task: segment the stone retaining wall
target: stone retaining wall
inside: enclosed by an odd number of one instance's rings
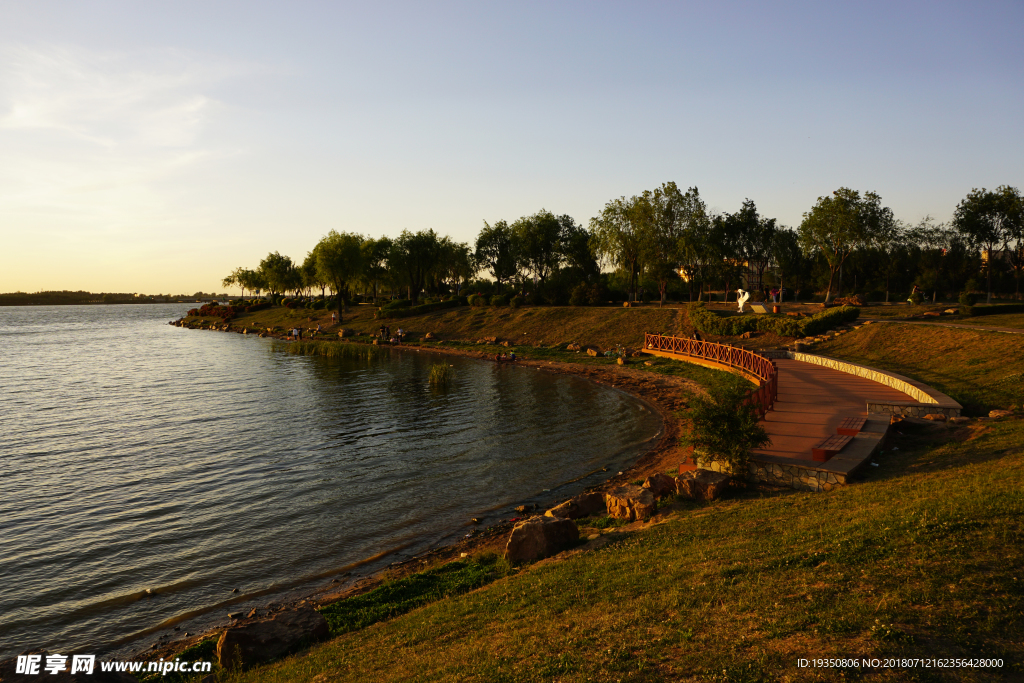
[[[771,483],[795,489],[817,492],[830,491],[847,483],[846,475],[825,471],[808,466],[767,462],[750,459],[748,479]],[[732,474],[728,467],[724,467],[721,463],[713,462],[707,468],[728,474]]]

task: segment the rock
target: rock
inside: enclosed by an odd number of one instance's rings
[[[242,618],[243,614],[239,612],[234,612],[236,613],[230,613],[229,612],[228,617],[233,620],[238,620]]]
[[[745,339],[749,339],[758,336],[760,333],[756,331],[748,331],[741,334],[739,338]]]
[[[928,311],[922,314],[925,316],[928,317],[934,317],[941,316],[941,313],[937,311]]]
[[[928,420],[937,421],[943,422],[947,420],[947,416],[945,414],[937,413],[932,413],[924,415],[924,419]]]
[[[705,469],[698,469],[693,471],[682,473],[676,479],[676,491],[678,495],[684,495],[697,500],[714,500],[720,497],[729,486],[732,478],[724,474]]]
[[[971,421],[969,417],[956,416],[948,419],[948,421],[954,424],[965,424]]]
[[[947,315],[954,315],[959,313],[958,309],[954,309],[950,308],[952,309],[946,309],[946,310],[942,312]]]
[[[351,336],[353,331],[344,329],[340,329],[337,334],[339,338],[343,338],[347,336]]]
[[[381,341],[377,339],[373,339],[372,342],[373,345],[379,345],[379,341]]]
[[[626,359],[620,356],[616,361],[618,365],[623,365],[627,364],[627,363]]]
[[[662,473],[657,473],[647,478],[641,487],[651,490],[655,498],[660,498],[669,493],[675,493],[676,487],[674,478]]]
[[[1010,410],[1000,410],[996,409],[990,411],[988,417],[993,418],[1011,417],[1014,413]]]
[[[604,495],[600,493],[583,493],[546,511],[544,516],[571,519],[576,519],[604,512],[606,508]]]
[[[511,562],[531,561],[553,555],[575,544],[579,539],[579,532],[575,523],[569,519],[555,517],[539,516],[516,524],[509,538],[505,552],[505,558]]]
[[[627,301],[623,303],[623,307],[627,308],[631,307],[631,303]]]
[[[434,339],[434,335],[432,333],[428,332],[424,337],[425,340],[430,340]]]
[[[632,485],[626,485],[613,489],[604,495],[608,515],[613,518],[630,520],[647,519],[656,512],[656,505],[654,496],[651,490]]]
[[[485,342],[493,343],[497,342],[497,338],[493,336],[489,336],[491,337],[482,337]]]
[[[221,666],[226,669],[238,667],[242,668],[281,657],[308,643],[326,638],[329,632],[328,624],[323,616],[310,607],[301,607],[296,610],[278,613],[274,617],[227,629],[217,642],[216,657]]]
[[[521,505],[516,507],[515,510],[517,513],[524,514],[537,508],[535,504],[528,504],[526,505]]]
[[[644,364],[646,366],[652,366],[654,362],[650,361],[644,361],[643,365]]]
[[[597,357],[600,353],[596,348],[592,347],[587,347],[586,351],[589,356],[593,357]]]
[[[577,352],[581,350],[581,348],[579,344],[575,343],[571,343],[567,345],[566,350],[568,351],[572,351]]]
[[[501,344],[501,346],[505,347],[509,347],[510,345],[511,344],[507,341],[502,341]]]

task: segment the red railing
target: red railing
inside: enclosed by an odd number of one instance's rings
[[[645,334],[644,349],[695,357],[711,361],[742,370],[746,374],[759,380],[759,386],[748,393],[746,403],[754,405],[759,417],[763,418],[767,411],[772,410],[777,397],[777,369],[773,361],[752,351],[723,344],[698,340],[665,336],[657,334]]]

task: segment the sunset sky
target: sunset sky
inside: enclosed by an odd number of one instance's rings
[[[915,223],[928,213],[943,222],[972,187],[1024,186],[1024,2],[703,3],[513,2],[500,3],[34,2],[0,3],[0,292],[66,289],[147,293],[221,291],[220,279],[236,266],[254,266],[270,250],[300,259],[330,229],[374,235],[429,228],[472,242],[484,221],[511,220],[543,208],[587,222],[612,198],[639,193],[669,180],[698,188],[713,211],[736,211],[747,196],[767,215],[795,228],[817,197],[842,186],[877,191],[900,219]]]

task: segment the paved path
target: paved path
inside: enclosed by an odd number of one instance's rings
[[[778,397],[773,410],[767,413],[762,423],[772,440],[770,447],[753,452],[795,463],[809,464],[830,469],[829,464],[814,463],[810,449],[827,437],[836,434],[836,429],[845,417],[867,417],[866,404],[868,400],[892,401],[910,401],[915,400],[906,394],[873,381],[835,370],[794,360],[781,359],[776,361],[778,372]]]
[[[965,329],[979,331],[999,332],[1019,335],[1024,334],[1024,329],[1009,328],[978,325],[967,325],[956,323],[949,323],[922,321],[895,320],[864,318],[863,320],[869,320],[873,323],[883,323],[881,322],[921,325]]]

